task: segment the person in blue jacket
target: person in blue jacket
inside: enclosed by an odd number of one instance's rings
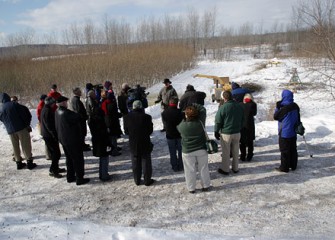
[[[22,169],[26,166],[30,170],[36,167],[36,163],[33,163],[32,150],[30,134],[32,130],[30,126],[31,122],[32,116],[29,110],[26,106],[22,105],[15,101],[11,101],[10,96],[6,93],[0,93],[0,121],[3,122],[11,141],[13,147],[14,155],[18,170]],[[22,159],[20,153],[20,143],[21,145],[22,151],[28,164],[22,162]]]
[[[297,168],[297,164],[298,158],[296,140],[297,142],[297,135],[295,131],[295,127],[300,121],[300,110],[298,105],[294,101],[293,97],[293,93],[289,90],[282,90],[282,100],[277,102],[275,111],[274,115],[274,119],[278,121],[279,148],[281,153],[281,162],[280,166],[275,170],[282,172],[289,172],[289,168],[293,171]]]

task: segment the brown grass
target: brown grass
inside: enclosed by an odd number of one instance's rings
[[[72,88],[78,86],[84,88],[85,84],[89,82],[95,84],[102,83],[107,80],[112,81],[114,89],[118,92],[120,90],[122,83],[127,82],[132,86],[136,84],[141,84],[142,86],[149,87],[165,78],[169,78],[178,72],[186,70],[192,66],[195,58],[193,50],[181,44],[168,45],[156,44],[148,44],[125,47],[116,51],[110,52],[106,51],[84,55],[71,55],[61,58],[56,58],[40,60],[22,59],[12,59],[0,60],[0,88],[2,92],[6,92],[10,95],[18,95],[19,98],[27,102],[38,100],[40,94],[49,92],[51,84],[56,83],[60,91],[66,96],[72,95]]]

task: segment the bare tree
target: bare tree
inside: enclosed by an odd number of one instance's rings
[[[332,68],[334,69],[335,63],[335,41],[334,43],[335,35],[335,0],[311,0],[309,1],[303,1],[296,7],[295,11],[302,24],[300,28],[302,28],[309,33],[311,45],[310,45],[309,49],[304,49],[307,51],[314,57],[323,57],[322,54],[325,54],[332,64]],[[335,98],[335,96],[332,92],[333,87],[335,80],[334,76],[329,76],[325,71],[315,70],[324,75],[325,79],[324,84],[330,86],[332,96]]]

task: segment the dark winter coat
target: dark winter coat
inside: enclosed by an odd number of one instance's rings
[[[0,93],[0,121],[4,124],[8,134],[12,134],[14,133],[30,127],[32,116],[28,108],[27,107],[16,102],[11,101],[9,95],[6,93]]]
[[[90,127],[92,137],[93,153],[94,156],[99,157],[104,157],[108,156],[107,149],[108,144],[109,146],[109,141],[106,124],[105,123],[105,118],[104,113],[101,108],[97,108],[96,115],[94,119],[94,124],[91,124],[91,129]]]
[[[153,144],[151,143],[150,136],[153,132],[153,128],[152,117],[149,115],[144,113],[144,111],[136,109],[131,112],[125,116],[125,125],[128,130],[129,136],[129,141],[130,149],[131,153],[135,156],[140,156],[144,154],[150,154],[153,148]]]
[[[86,110],[88,118],[88,123],[91,128],[91,122],[94,122],[94,118],[96,117],[98,111],[99,105],[97,100],[95,99],[90,98],[92,97],[87,97],[86,102]]]
[[[179,103],[179,108],[183,111],[185,110],[187,106],[191,106],[194,103],[204,105],[204,99],[206,98],[206,94],[203,92],[196,91],[194,90],[186,90],[184,94],[181,97]]]
[[[257,104],[251,100],[250,102],[242,103],[241,104],[242,108],[243,106],[244,114],[244,119],[243,130],[246,134],[247,139],[251,139],[254,140],[255,138],[255,125],[254,116],[258,115],[257,114]]]
[[[166,138],[169,139],[180,139],[181,137],[179,132],[177,129],[177,125],[183,120],[184,116],[184,115],[180,109],[179,109],[175,106],[170,106],[162,112],[162,118],[165,123],[166,134]]]
[[[43,138],[53,139],[57,141],[58,141],[58,138],[55,125],[55,113],[53,109],[50,105],[45,105],[42,110],[40,120],[41,118],[41,134]]]
[[[82,136],[80,122],[81,118],[80,114],[74,112],[62,106],[57,108],[55,115],[55,125],[58,138],[60,143],[65,146],[73,146],[78,147],[78,151],[82,151]]]
[[[128,93],[127,93],[130,88],[126,88],[121,90],[121,94],[119,95],[117,99],[118,103],[118,105],[120,112],[124,115],[128,114],[128,107],[127,105]]]
[[[282,139],[283,138],[291,138],[296,137],[295,127],[298,123],[300,120],[300,111],[299,106],[295,103],[293,101],[293,94],[291,91],[287,90],[283,90],[282,95],[282,100],[278,102],[277,102],[275,111],[274,115],[274,119],[278,121],[278,135],[280,135]]]
[[[81,131],[84,137],[87,133],[87,129],[86,122],[88,119],[87,113],[84,105],[80,99],[80,97],[78,96],[73,96],[71,100],[71,106],[73,111],[80,114],[81,118]]]

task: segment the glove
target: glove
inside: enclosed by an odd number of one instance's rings
[[[219,140],[220,140],[220,133],[219,132],[215,132],[214,134],[216,139]]]
[[[276,108],[279,109],[281,108],[281,105],[282,101],[278,101],[276,104]]]
[[[154,103],[156,104],[160,102],[160,100],[156,100]]]

